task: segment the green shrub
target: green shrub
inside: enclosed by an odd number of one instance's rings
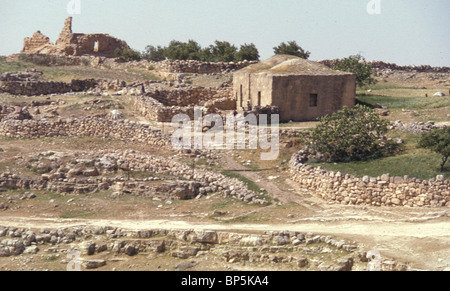
[[[343,107],[344,109],[333,114],[320,119],[320,123],[312,132],[310,138],[313,149],[323,155],[324,162],[343,162],[367,160],[380,157],[392,152],[395,148],[395,143],[387,141],[385,135],[388,130],[388,121],[379,117],[375,111],[365,106],[358,105],[354,108]]]
[[[129,49],[120,50],[118,47],[114,52],[116,56],[121,57],[128,61],[140,61],[141,59],[141,53],[135,50]]]
[[[151,45],[150,45],[146,47],[145,51],[142,56],[142,58],[151,61],[162,61],[166,59],[165,54],[165,48],[164,48],[160,46],[155,47]]]
[[[354,55],[347,58],[336,60],[332,68],[335,70],[337,70],[354,73],[356,76],[356,81],[358,86],[361,87],[367,85],[375,84],[376,80],[372,76],[375,72],[375,71],[370,64],[365,63],[365,59],[360,55]]]
[[[429,149],[441,155],[441,172],[444,172],[444,168],[446,163],[450,157],[450,127],[447,128],[435,130],[431,132],[424,133],[419,141],[419,147]]]

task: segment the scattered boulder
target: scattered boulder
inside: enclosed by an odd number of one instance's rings
[[[90,241],[86,241],[82,243],[81,242],[80,248],[82,256],[83,255],[85,255],[89,256],[94,255],[95,251],[96,244],[94,242]]]
[[[217,244],[218,242],[218,237],[216,232],[214,231],[203,231],[198,233],[197,234],[197,242],[204,243]]]
[[[83,267],[87,269],[97,269],[106,265],[106,261],[104,260],[87,260],[83,259],[82,262]]]
[[[186,261],[182,262],[175,267],[176,271],[185,271],[189,269],[191,269],[198,265],[198,262],[194,261]]]

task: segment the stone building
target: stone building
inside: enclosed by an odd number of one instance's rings
[[[276,55],[268,60],[249,66],[234,73],[233,80],[233,96],[237,101],[237,107],[240,112],[257,107],[276,106],[280,112],[280,122],[299,121],[309,121],[338,111],[345,106],[351,107],[355,106],[356,90],[356,78],[355,74],[331,70],[326,66],[319,63],[287,55]]]
[[[35,32],[31,38],[25,38],[24,42],[24,46],[21,53],[34,54],[55,54],[72,56],[93,55],[107,57],[115,57],[115,50],[118,49],[122,50],[126,49],[130,49],[126,42],[113,37],[107,34],[92,34],[72,33],[72,17],[68,17],[65,22],[64,27],[58,39],[55,44],[51,43],[49,38],[41,33],[40,31]]]

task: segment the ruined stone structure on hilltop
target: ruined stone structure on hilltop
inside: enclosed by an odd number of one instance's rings
[[[41,33],[40,31],[35,32],[31,38],[25,38],[24,42],[24,46],[21,53],[36,54],[55,54],[71,56],[93,55],[107,57],[115,57],[115,51],[118,49],[122,50],[126,49],[130,49],[126,42],[113,37],[107,34],[92,34],[72,33],[72,17],[68,17],[65,22],[64,27],[58,39],[55,44],[51,43],[49,38]]]

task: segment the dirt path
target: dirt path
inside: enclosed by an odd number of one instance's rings
[[[284,203],[295,202],[302,205],[302,200],[300,196],[295,191],[287,190],[282,190],[276,182],[269,181],[264,177],[263,177],[257,172],[249,169],[239,163],[233,158],[232,153],[223,155],[222,166],[224,170],[234,171],[256,183],[260,187],[265,189],[273,198],[277,198],[280,202]]]
[[[410,262],[412,269],[425,270],[442,270],[450,268],[450,229],[449,210],[445,208],[422,208],[424,209],[351,206],[333,205],[327,203],[317,197],[307,189],[300,188],[294,183],[288,180],[288,173],[279,173],[280,179],[272,180],[266,179],[261,172],[250,170],[236,161],[230,155],[222,160],[222,168],[226,170],[234,170],[266,189],[273,198],[277,198],[282,203],[290,203],[294,202],[302,206],[295,209],[299,212],[293,218],[279,219],[274,223],[255,224],[245,223],[195,222],[181,221],[180,218],[152,220],[88,219],[67,219],[43,218],[38,216],[26,217],[0,217],[0,225],[10,227],[39,229],[44,228],[60,228],[78,226],[110,226],[133,230],[164,229],[181,229],[231,231],[247,232],[280,231],[285,230],[327,235],[331,235],[361,244],[368,250],[379,251],[385,258],[393,258],[403,262]],[[262,212],[268,210],[264,206],[255,210]],[[270,210],[276,209],[278,205],[272,204]],[[304,209],[308,209],[306,213],[300,213]]]
[[[290,180],[284,173],[280,173],[281,180],[275,181],[269,181],[258,172],[252,171],[235,161],[232,155],[224,155],[222,167],[228,170],[233,170],[253,181],[261,187],[266,189],[273,198],[277,198],[282,203],[288,203],[293,202],[305,207],[312,211],[313,215],[295,220],[283,225],[250,225],[246,224],[232,225],[197,225],[197,227],[204,226],[215,229],[232,229],[252,231],[259,230],[286,230],[319,233],[333,235],[363,243],[369,249],[378,251],[386,256],[411,263],[414,268],[426,270],[442,270],[450,267],[450,222],[448,213],[446,209],[403,209],[360,207],[344,207],[340,205],[330,205],[316,197],[310,190],[301,188]],[[291,190],[282,190],[279,183],[282,179]],[[179,222],[166,222],[172,224],[179,225]]]
[[[126,220],[95,220],[73,219],[56,219],[9,217],[0,217],[0,225],[11,227],[22,227],[35,229],[83,226],[111,226],[131,230],[166,229],[180,230],[181,229],[229,231],[261,232],[273,230],[278,231],[286,230],[304,232],[312,232],[316,234],[333,235],[344,239],[353,240],[364,245],[367,250],[377,250],[384,256],[411,263],[412,269],[433,270],[442,270],[450,268],[450,221],[442,220],[422,222],[393,222],[389,223],[352,221],[328,222],[303,222],[280,224],[226,224],[196,223],[183,221],[167,220],[136,221]]]

